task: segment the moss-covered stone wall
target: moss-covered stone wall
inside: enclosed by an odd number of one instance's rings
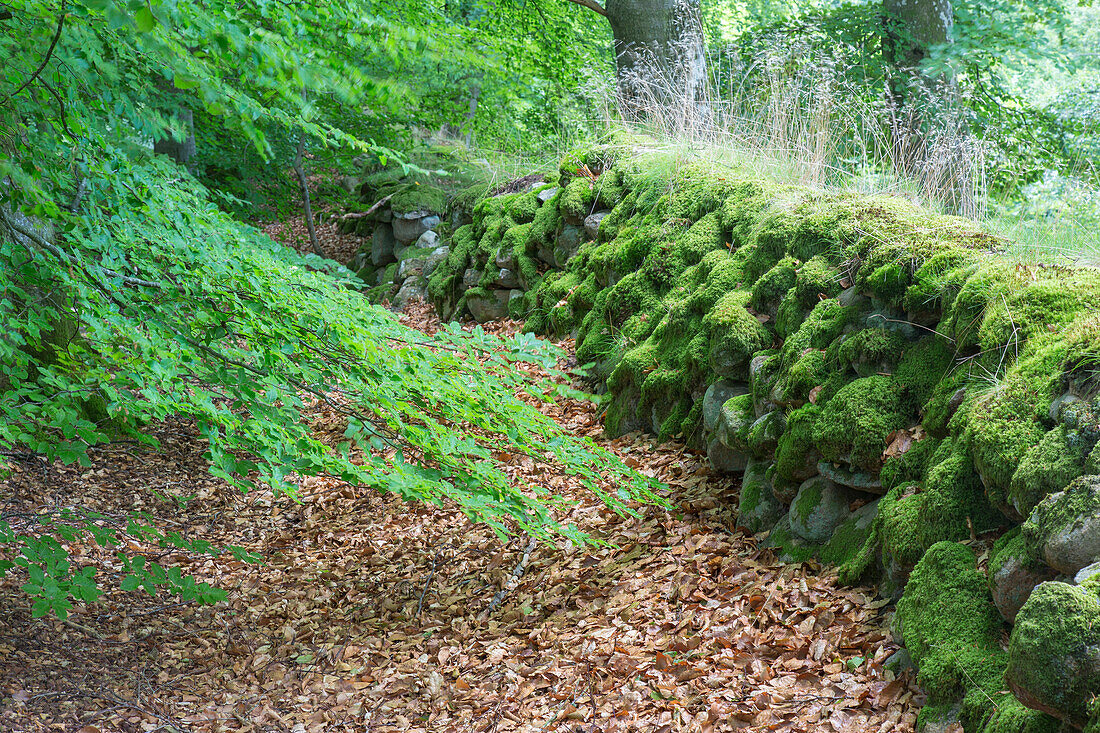
[[[607,389],[606,427],[612,434],[641,429],[706,448],[714,469],[744,474],[738,520],[793,562],[817,557],[837,567],[845,582],[872,581],[898,598],[897,627],[930,695],[921,724],[961,722],[967,731],[1054,731],[1061,725],[1098,727],[1093,697],[1100,693],[1100,642],[1072,631],[1100,627],[1089,565],[1100,560],[1100,478],[1078,478],[1100,473],[1100,273],[1092,270],[1017,265],[997,255],[998,241],[967,220],[933,214],[901,199],[815,191],[696,164],[674,167],[636,142],[587,148],[566,158],[557,173],[518,192],[482,198],[447,238],[447,255],[426,280],[427,293],[445,317],[512,315],[533,331],[577,338],[577,357]]]

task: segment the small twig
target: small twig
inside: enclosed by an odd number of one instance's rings
[[[367,217],[375,213],[379,208],[385,204],[392,198],[393,194],[391,194],[384,197],[374,204],[365,212],[352,212],[343,215],[337,218],[342,221],[347,220],[363,218]]]
[[[96,639],[101,641],[105,638],[103,635],[91,628],[75,622],[70,619],[63,619],[60,623],[68,627],[81,632]]]
[[[438,560],[442,551],[441,550],[436,552],[436,553],[432,560],[429,574],[425,582],[419,597],[416,614],[418,618],[422,610],[423,601],[436,571]]]
[[[485,615],[491,615],[508,594],[513,584],[517,582],[522,575],[533,551],[537,544],[536,537],[531,537],[519,562],[502,588],[496,593],[487,610]]]

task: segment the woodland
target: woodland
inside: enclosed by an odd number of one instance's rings
[[[1100,732],[1100,66],[1100,9],[1072,0],[215,0],[0,0],[0,731],[893,731],[1011,733]]]

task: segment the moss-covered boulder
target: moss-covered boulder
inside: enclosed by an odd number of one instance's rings
[[[969,548],[955,542],[940,542],[929,548],[915,568],[897,606],[897,617],[905,644],[918,668],[918,680],[928,693],[928,702],[921,710],[917,727],[948,719],[957,719],[967,731],[984,731],[1000,713],[999,708],[1012,702],[1004,678],[1008,657],[1001,645],[1004,624],[992,601],[984,578],[977,568],[975,556]],[[1013,727],[996,727],[997,731],[1037,730],[1032,725],[1053,731],[1052,723],[1044,720],[1040,712],[1017,710],[1013,717]]]
[[[1028,555],[1025,540],[1018,528],[1007,533],[997,540],[991,553],[987,574],[993,601],[1006,621],[1013,623],[1020,609],[1027,600],[1036,586],[1043,582],[1054,579],[1055,572],[1041,563],[1036,561]]]
[[[790,507],[790,529],[798,537],[810,544],[823,544],[831,537],[833,533],[851,514],[849,505],[853,498],[849,491],[822,477],[814,477],[802,483]]]
[[[880,471],[888,436],[895,430],[909,426],[912,420],[901,389],[888,377],[877,375],[855,380],[841,389],[826,405],[813,430],[814,442],[825,459],[841,463],[847,463],[864,471],[876,474]]]
[[[1009,642],[1007,680],[1016,697],[1029,707],[1049,713],[1079,728],[1085,726],[1089,718],[1088,703],[1100,694],[1100,602],[1095,591],[1058,582],[1044,582],[1035,589],[1019,613]]]
[[[1100,560],[1100,476],[1084,476],[1075,480],[1063,491],[1050,495],[1038,504],[1021,528],[1030,555],[1062,573],[1072,576],[1087,565]]]
[[[743,474],[738,506],[737,526],[743,527],[754,534],[773,527],[783,513],[783,506],[773,497],[771,483],[766,474],[769,464],[765,461],[752,460],[748,463]]]

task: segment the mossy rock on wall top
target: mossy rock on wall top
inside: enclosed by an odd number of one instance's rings
[[[553,193],[488,197],[473,207],[470,224],[454,232],[450,257],[434,272],[429,291],[445,313],[462,304],[464,273],[504,256],[527,272],[509,310],[535,332],[576,336],[578,360],[607,385],[611,403],[604,420],[610,433],[641,428],[711,448],[713,464],[735,472],[752,467],[752,494],[744,505],[753,527],[785,511],[807,481],[827,481],[861,510],[847,519],[839,501],[815,501],[808,488],[798,505],[806,516],[780,518],[773,540],[792,559],[817,554],[841,565],[842,578],[852,581],[878,573],[887,590],[904,590],[917,662],[936,699],[925,717],[956,718],[972,731],[1049,730],[1049,725],[1010,696],[992,712],[980,700],[1007,694],[1002,674],[1008,659],[994,642],[1004,627],[985,579],[956,545],[984,532],[1007,530],[1031,516],[1039,529],[1052,517],[1084,511],[1065,489],[1081,474],[1100,472],[1100,274],[1093,270],[1021,266],[989,253],[996,241],[971,221],[931,213],[902,199],[816,191],[762,180],[735,170],[675,160],[649,150],[645,139],[620,138],[570,154],[562,163]],[[945,639],[953,629],[970,642],[956,654],[978,666],[972,681],[926,639]],[[959,592],[937,596],[923,586],[950,573]],[[729,400],[721,406],[703,399],[719,380]],[[577,223],[598,210],[611,211],[587,232]],[[1099,560],[1091,546],[1075,543],[1074,558]],[[918,610],[921,603],[942,606],[943,623]],[[810,515],[827,504],[829,517]],[[1052,562],[1037,548],[1035,562]]]

